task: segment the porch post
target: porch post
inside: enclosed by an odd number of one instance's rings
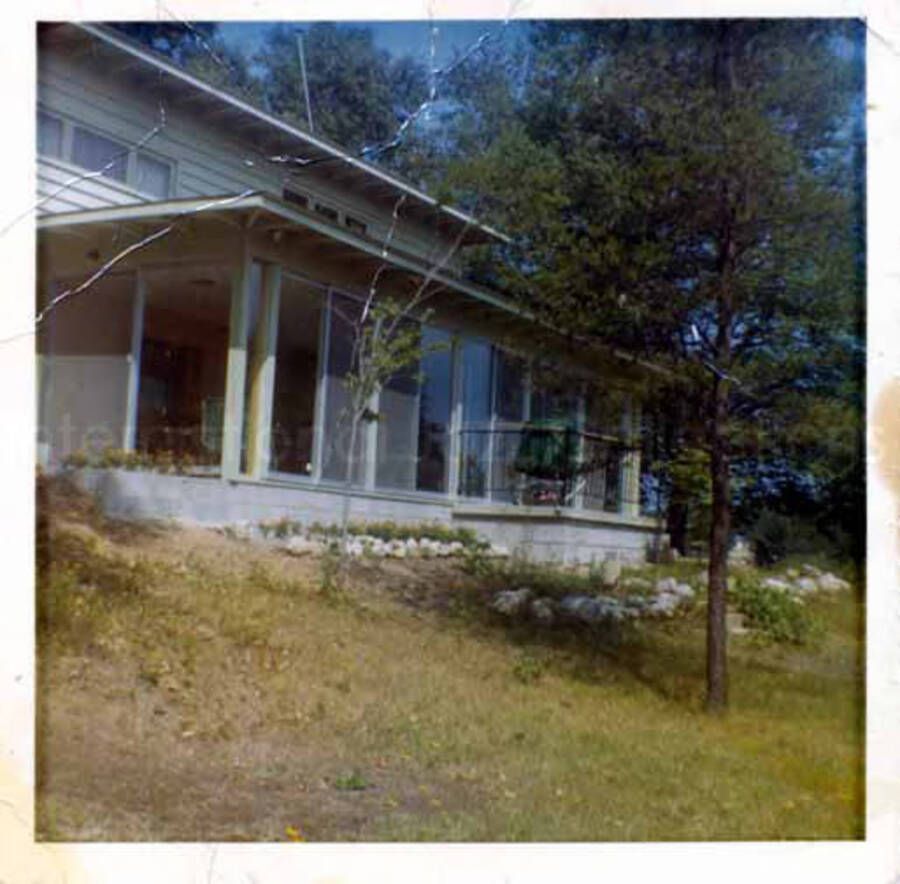
[[[488,440],[486,450],[487,476],[486,498],[489,502],[493,499],[495,439],[496,423],[497,366],[499,355],[498,349],[491,344],[490,351],[490,361],[489,424]]]
[[[330,345],[331,292],[329,288],[324,295],[319,334],[319,359],[317,367],[316,394],[314,408],[312,456],[312,477],[316,482],[321,481],[324,456],[324,426],[326,415],[326,404],[329,355]]]
[[[361,427],[363,442],[364,478],[363,485],[365,489],[371,490],[375,488],[376,480],[378,433],[379,421],[371,420],[363,422]],[[368,407],[372,413],[378,414],[380,406],[380,392],[375,392],[369,400]]]
[[[576,425],[578,430],[577,445],[577,456],[576,461],[578,469],[573,477],[574,486],[576,490],[572,502],[573,508],[584,509],[584,491],[587,479],[587,473],[582,471],[585,460],[586,450],[586,442],[584,434],[586,430],[586,417],[585,396],[583,392],[578,394],[576,410]]]
[[[232,279],[229,340],[223,424],[221,476],[227,479],[235,479],[240,475],[245,388],[247,367],[247,339],[249,306],[252,281],[251,269],[252,265],[248,249],[244,247]]]
[[[265,264],[263,272],[263,288],[259,322],[251,356],[251,387],[248,420],[248,472],[256,479],[262,478],[268,472],[271,446],[271,429],[275,378],[277,337],[281,287],[281,266],[274,264]]]
[[[620,512],[627,516],[636,517],[640,515],[640,464],[641,458],[640,449],[630,448],[622,459],[620,485],[621,503]],[[633,446],[640,443],[640,425],[641,407],[632,394],[628,399],[623,424],[624,434],[629,446]]]
[[[462,394],[462,346],[459,337],[454,337],[451,346],[452,367],[451,372],[451,391],[450,434],[448,450],[448,491],[451,499],[456,499],[459,495],[459,476],[460,472],[463,395]]]
[[[128,364],[128,374],[126,398],[126,418],[124,426],[122,448],[127,451],[134,451],[136,447],[137,426],[141,361],[147,281],[139,268],[135,277],[135,286],[132,298],[132,317],[130,351],[127,358]]]

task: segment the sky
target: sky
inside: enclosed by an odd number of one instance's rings
[[[376,46],[396,56],[408,54],[426,63],[430,53],[430,22],[426,20],[392,22],[374,21],[343,22],[339,23],[370,27]],[[478,40],[486,32],[499,31],[503,22],[496,20],[484,21],[440,21],[435,23],[438,29],[436,45],[436,59],[439,66],[453,60],[455,50],[462,53]],[[259,45],[263,33],[270,23],[269,22],[224,22],[219,25],[220,33],[226,42],[250,55]],[[311,23],[297,21],[297,27],[308,27]]]

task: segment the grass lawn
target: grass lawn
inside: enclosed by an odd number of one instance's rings
[[[39,545],[37,835],[42,840],[558,841],[852,839],[863,838],[863,606],[853,593],[807,602],[826,627],[815,647],[772,645],[744,635],[730,641],[731,708],[726,716],[704,714],[704,611],[615,633],[511,626],[489,615],[480,579],[445,559],[355,563],[347,592],[321,592],[321,564],[197,529],[128,525],[102,519],[83,498],[57,485],[44,500],[50,540]]]

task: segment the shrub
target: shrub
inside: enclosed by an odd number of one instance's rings
[[[755,552],[757,563],[762,566],[771,566],[791,555],[808,555],[820,551],[828,543],[816,530],[814,525],[808,520],[798,517],[786,515],[773,510],[763,509],[747,533]]]
[[[766,586],[751,580],[738,579],[732,594],[739,610],[746,617],[748,624],[776,642],[804,644],[818,638],[822,630],[820,622],[803,607],[801,600],[784,590]]]

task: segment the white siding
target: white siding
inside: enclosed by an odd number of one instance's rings
[[[173,198],[192,198],[237,193],[252,188],[280,197],[286,180],[311,197],[311,206],[318,200],[367,224],[367,235],[381,242],[391,225],[391,209],[325,179],[315,168],[289,179],[284,168],[267,162],[265,155],[248,141],[242,143],[221,127],[192,118],[190,110],[177,106],[166,106],[167,125],[147,142],[144,149],[155,156],[173,163]],[[42,108],[71,122],[82,124],[124,143],[134,145],[161,122],[157,97],[149,90],[140,94],[111,77],[102,75],[84,63],[45,51],[39,60],[38,101]],[[40,207],[43,212],[62,212],[91,209],[151,200],[128,186],[106,178],[94,178],[69,187]],[[401,209],[401,220],[393,234],[393,245],[432,261],[444,258],[450,243],[425,225],[404,219]],[[69,163],[42,158],[38,165],[38,199],[47,198],[81,171]]]

